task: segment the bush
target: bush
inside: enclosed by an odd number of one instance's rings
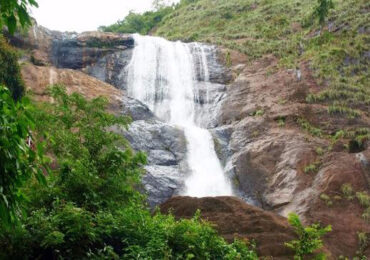
[[[18,189],[34,175],[41,181],[44,181],[43,170],[46,160],[43,156],[43,147],[40,142],[33,149],[28,142],[32,140],[31,131],[34,127],[34,120],[30,113],[30,106],[29,101],[25,98],[16,103],[12,98],[10,92],[7,88],[0,86],[0,177],[0,226],[6,227],[9,223],[17,221],[21,213],[21,203],[25,201],[24,194]]]
[[[171,7],[163,7],[156,11],[149,11],[142,14],[138,14],[131,11],[123,20],[109,26],[105,26],[99,27],[100,30],[105,32],[128,33],[139,33],[145,35],[149,33],[153,28],[159,24],[166,15],[172,12],[173,8]]]
[[[291,213],[288,217],[288,221],[295,230],[300,240],[293,240],[284,244],[295,251],[295,259],[301,260],[304,256],[313,254],[315,250],[320,249],[323,245],[321,237],[332,230],[330,225],[324,228],[323,228],[318,224],[313,224],[310,226],[304,227],[299,218],[297,214]],[[322,256],[322,254],[319,255]]]
[[[18,60],[16,52],[7,44],[4,38],[0,35],[0,84],[5,86],[11,91],[13,99],[19,100],[24,92],[24,85],[23,81],[21,77],[20,69],[18,64]]]
[[[314,14],[318,17],[320,25],[321,23],[322,25],[325,21],[330,9],[334,8],[334,5],[332,0],[318,0],[318,3],[316,7],[315,8]]]

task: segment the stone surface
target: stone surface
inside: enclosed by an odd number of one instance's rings
[[[110,85],[79,71],[68,69],[60,69],[49,66],[38,66],[29,63],[22,65],[21,70],[23,78],[26,84],[27,90],[31,91],[34,98],[39,101],[45,101],[50,102],[52,100],[47,91],[49,86],[55,84],[60,84],[65,86],[68,93],[77,92],[89,99],[95,98],[101,96],[106,97],[109,101],[109,109],[113,112],[120,114],[123,108],[122,96],[124,95],[123,91],[117,89],[111,85]]]
[[[122,69],[130,60],[132,49],[134,45],[134,41],[131,35],[100,32],[86,32],[79,34],[71,32],[60,32],[50,30],[35,23],[30,29],[26,35],[22,34],[17,34],[13,36],[8,36],[11,44],[19,48],[26,49],[30,51],[28,59],[36,65],[40,65],[44,66],[51,65],[58,68],[63,68],[83,70],[101,80],[111,84],[117,87],[121,82],[120,73]]]
[[[250,241],[255,241],[257,246],[257,250],[259,257],[273,257],[273,259],[293,259],[293,252],[288,249],[284,244],[286,242],[296,238],[294,232],[287,222],[286,219],[275,214],[247,204],[239,198],[233,197],[214,197],[202,198],[180,197],[175,197],[163,203],[160,207],[162,213],[171,212],[177,218],[189,218],[193,217],[197,209],[200,209],[202,218],[209,221],[214,224],[216,229],[227,241],[231,242],[236,238],[244,238]]]
[[[228,128],[229,140],[220,155],[226,163],[229,175],[234,175],[243,195],[256,205],[284,216],[292,212],[298,213],[306,224],[317,222],[333,225],[333,230],[325,239],[326,246],[335,259],[340,256],[354,257],[359,247],[357,232],[369,233],[369,225],[361,216],[364,211],[357,200],[349,201],[343,198],[341,188],[343,184],[350,183],[355,191],[369,191],[369,163],[370,159],[369,148],[359,153],[348,153],[343,144],[338,143],[328,150],[331,144],[330,139],[314,137],[297,123],[297,119],[303,118],[329,132],[339,128],[370,127],[369,119],[365,116],[350,122],[344,117],[329,117],[325,105],[306,104],[305,99],[308,91],[315,92],[320,91],[321,87],[317,85],[307,64],[300,64],[299,77],[296,70],[278,69],[276,58],[267,56],[248,66],[233,64],[235,79],[227,88],[226,97],[222,105],[218,124]],[[318,163],[316,172],[305,173],[305,167]],[[334,203],[330,206],[319,197],[323,194],[329,196]],[[321,156],[316,151],[319,146],[324,152]]]
[[[104,56],[100,58],[94,63],[90,65],[82,70],[90,75],[95,77],[116,87],[122,89],[127,89],[126,85],[126,75],[127,71],[125,69],[129,63],[131,59],[132,53],[132,47],[124,50],[111,53]]]
[[[139,151],[143,151],[147,153],[148,164],[145,168],[147,173],[143,176],[142,183],[144,187],[145,191],[148,195],[148,202],[151,207],[156,206],[182,191],[186,174],[187,165],[185,160],[186,150],[186,143],[183,131],[160,121],[154,117],[146,120],[138,120],[133,122],[130,126],[128,130],[122,130],[121,134],[125,136],[135,150]]]
[[[92,66],[105,56],[117,52],[122,52],[123,50],[133,48],[134,42],[133,38],[129,35],[118,34],[97,32],[87,32],[82,34],[57,37],[53,38],[51,50],[51,59],[54,66],[62,68],[81,69]]]

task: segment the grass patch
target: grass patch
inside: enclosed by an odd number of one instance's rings
[[[309,174],[313,173],[317,173],[319,171],[321,164],[321,162],[319,161],[315,161],[315,162],[308,165],[304,167],[304,173]]]
[[[323,131],[321,129],[314,126],[310,124],[307,120],[303,118],[299,118],[297,121],[297,122],[301,128],[302,128],[308,133],[313,136],[320,137],[324,136],[323,135]]]

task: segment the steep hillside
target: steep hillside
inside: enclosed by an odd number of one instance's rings
[[[368,83],[369,76],[370,42],[369,29],[370,13],[370,3],[365,0],[334,0],[334,9],[330,10],[327,21],[323,26],[319,25],[318,20],[314,15],[315,1],[309,0],[280,0],[276,1],[266,0],[262,1],[248,0],[200,0],[193,3],[179,8],[165,18],[164,22],[157,28],[155,34],[174,40],[200,41],[215,44],[247,55],[249,62],[272,53],[279,60],[275,70],[281,67],[296,69],[300,69],[302,62],[309,61],[312,73],[318,85],[318,89],[308,96],[306,101],[312,103],[323,103],[328,106],[328,112],[333,115],[340,114],[349,118],[356,118],[362,116],[369,117],[370,91]]]

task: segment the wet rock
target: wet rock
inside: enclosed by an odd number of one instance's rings
[[[145,117],[148,119],[135,121],[131,124],[128,130],[121,130],[120,133],[125,136],[133,148],[137,151],[147,152],[148,164],[145,168],[146,172],[143,177],[142,182],[144,189],[148,196],[148,202],[151,207],[158,205],[183,190],[187,166],[185,161],[186,147],[185,137],[183,131],[167,124],[162,122],[153,116],[149,110],[149,114]],[[139,104],[134,107],[139,107],[143,104]],[[131,104],[136,100],[130,100]]]
[[[109,54],[131,48],[134,46],[134,40],[130,35],[96,32],[87,32],[76,35],[71,35],[59,37],[55,37],[52,42],[52,46],[51,51],[52,51],[51,58],[53,64],[57,67],[62,68],[81,69],[94,64],[100,59]]]
[[[210,130],[214,138],[215,146],[215,150],[223,166],[225,167],[229,158],[231,157],[232,153],[232,152],[229,145],[232,133],[233,130],[231,125],[227,125],[216,128]]]
[[[212,83],[222,84],[224,85],[229,83],[232,79],[232,75],[231,71],[220,62],[220,53],[216,47],[210,45],[203,49],[204,51],[203,55],[207,58],[207,72],[209,78],[208,80]],[[200,48],[199,47],[200,43],[191,43],[189,46],[192,53],[194,57],[194,62],[197,74],[197,79],[200,81],[204,81],[204,72],[202,68],[203,64],[202,63]],[[207,45],[201,44],[203,47]]]
[[[123,105],[124,103],[122,113],[131,117],[133,121],[142,120],[146,120],[153,119],[155,116],[152,112],[146,105],[139,101],[135,99],[125,96],[123,96],[122,99]]]
[[[215,128],[218,124],[218,119],[224,98],[225,98],[226,86],[219,84],[207,82],[199,82],[197,85],[198,89],[197,90],[197,94],[196,105],[195,109],[196,111],[195,116],[195,120],[196,124],[205,128]]]
[[[144,190],[148,195],[148,199],[147,200],[150,207],[153,208],[158,205],[177,194],[179,193],[179,188],[183,186],[183,177],[180,173],[180,169],[176,166],[166,166],[154,165],[150,165],[145,167],[146,173],[142,179],[142,183]]]
[[[127,71],[125,69],[129,63],[131,59],[133,50],[131,47],[127,49],[122,51],[115,52],[104,56],[91,65],[86,67],[84,71],[90,75],[95,77],[116,87],[122,89],[127,89],[126,79],[126,75]]]
[[[121,71],[131,59],[132,48],[134,47],[134,41],[131,35],[101,32],[86,32],[78,34],[73,32],[63,32],[53,31],[41,26],[39,26],[35,23],[29,30],[26,35],[20,34],[16,34],[13,36],[8,35],[10,41],[13,46],[24,49],[31,50],[30,61],[39,66],[53,65],[58,68],[63,68],[83,70],[87,73],[101,80],[118,87],[122,87],[122,78]]]
[[[192,218],[199,208],[202,218],[213,223],[220,235],[224,237],[227,241],[231,242],[236,238],[244,238],[250,241],[255,241],[257,246],[257,250],[259,257],[273,257],[273,259],[288,259],[293,258],[294,253],[284,245],[285,242],[290,241],[296,238],[293,230],[286,221],[286,219],[271,212],[264,211],[259,208],[247,204],[243,201],[235,197],[216,197],[202,198],[180,197],[174,197],[160,206],[161,212],[166,213],[171,212],[177,218]]]

